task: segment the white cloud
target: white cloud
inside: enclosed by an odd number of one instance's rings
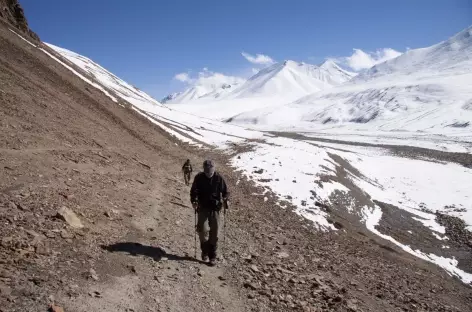
[[[402,53],[390,48],[384,48],[378,50],[374,52],[365,52],[360,49],[353,49],[353,53],[351,56],[334,59],[334,61],[339,62],[350,67],[352,70],[358,71],[370,68],[378,64],[397,57],[401,55]]]
[[[195,79],[194,84],[197,85],[216,87],[220,86],[224,84],[233,84],[240,83],[244,81],[245,80],[239,77],[231,76],[230,76],[220,73],[209,71],[208,69],[198,73],[198,78]]]
[[[256,68],[252,68],[251,71],[253,75],[254,73],[254,75],[258,73],[260,70],[261,69]]]
[[[241,83],[246,80],[240,77],[226,75],[221,73],[211,71],[205,67],[193,77],[188,73],[182,73],[175,75],[174,79],[178,80],[185,83],[189,86],[201,86],[208,87],[212,88],[219,87],[224,84],[234,84]]]
[[[241,52],[241,54],[245,59],[251,63],[261,65],[270,65],[275,63],[275,61],[270,57],[266,55],[260,54],[252,55],[245,52]]]
[[[191,80],[188,74],[189,73],[179,73],[174,76],[174,80],[175,79],[182,82],[189,82]]]

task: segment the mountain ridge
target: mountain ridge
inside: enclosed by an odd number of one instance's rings
[[[353,78],[356,74],[342,69],[336,64],[332,60],[328,60],[319,65],[315,65],[289,60],[285,60],[264,68],[240,84],[227,85],[227,90],[222,91],[220,86],[205,89],[205,93],[200,90],[202,87],[198,85],[193,86],[181,92],[171,94],[164,98],[163,102],[168,103],[184,103],[196,100],[232,99],[254,97],[272,97],[277,96],[284,97],[289,95],[290,99],[294,99],[317,91],[326,89],[346,82]]]
[[[161,99],[161,103],[166,104],[178,104],[202,99],[209,100],[217,99],[223,96],[239,85],[238,83],[220,83],[222,84],[200,85],[195,85],[188,88],[183,91],[177,92],[172,93]]]
[[[459,131],[472,125],[472,111],[470,105],[472,98],[472,26],[459,32],[448,39],[428,47],[410,50],[396,58],[386,61],[355,77],[347,83],[302,97],[293,102],[272,106],[243,111],[227,119],[234,123],[289,128],[293,123],[304,129],[321,129],[334,126],[338,127],[342,126],[351,129],[394,131],[399,129],[415,131],[433,131],[441,133],[447,129],[451,131]]]

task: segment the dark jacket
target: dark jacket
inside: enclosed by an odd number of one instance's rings
[[[190,199],[192,203],[198,202],[200,208],[214,210],[218,210],[222,207],[223,203],[223,198],[228,198],[229,194],[226,184],[222,176],[216,171],[211,178],[207,178],[205,174],[202,172],[195,176],[191,189],[190,194]]]
[[[182,168],[182,171],[185,173],[192,173],[193,169],[191,164],[192,163],[188,162],[189,163],[185,162]]]

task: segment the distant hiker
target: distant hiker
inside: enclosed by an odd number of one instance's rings
[[[193,173],[193,169],[189,159],[187,159],[182,168],[182,172],[183,170],[185,184],[188,185],[190,184],[191,176],[192,171]]]
[[[211,266],[216,264],[217,251],[218,233],[220,222],[220,212],[222,208],[228,209],[228,199],[229,193],[225,182],[223,178],[219,173],[215,171],[215,163],[211,160],[205,160],[203,164],[203,171],[196,175],[191,188],[190,197],[193,207],[198,215],[197,224],[197,230],[200,240],[202,261],[207,261],[209,257]],[[208,241],[206,237],[209,233]]]

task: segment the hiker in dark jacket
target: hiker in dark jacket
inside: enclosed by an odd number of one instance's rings
[[[188,158],[182,167],[182,171],[184,175],[184,180],[186,185],[189,185],[190,183],[191,178],[191,174],[193,171],[193,169],[189,159]]]
[[[216,265],[218,234],[220,219],[220,212],[222,208],[228,209],[228,199],[229,193],[225,182],[223,178],[219,173],[215,171],[215,163],[211,160],[205,160],[203,164],[203,171],[196,175],[191,188],[190,195],[190,199],[194,208],[198,214],[197,231],[199,235],[203,261],[210,259],[210,265]],[[207,234],[210,234],[207,240]]]

